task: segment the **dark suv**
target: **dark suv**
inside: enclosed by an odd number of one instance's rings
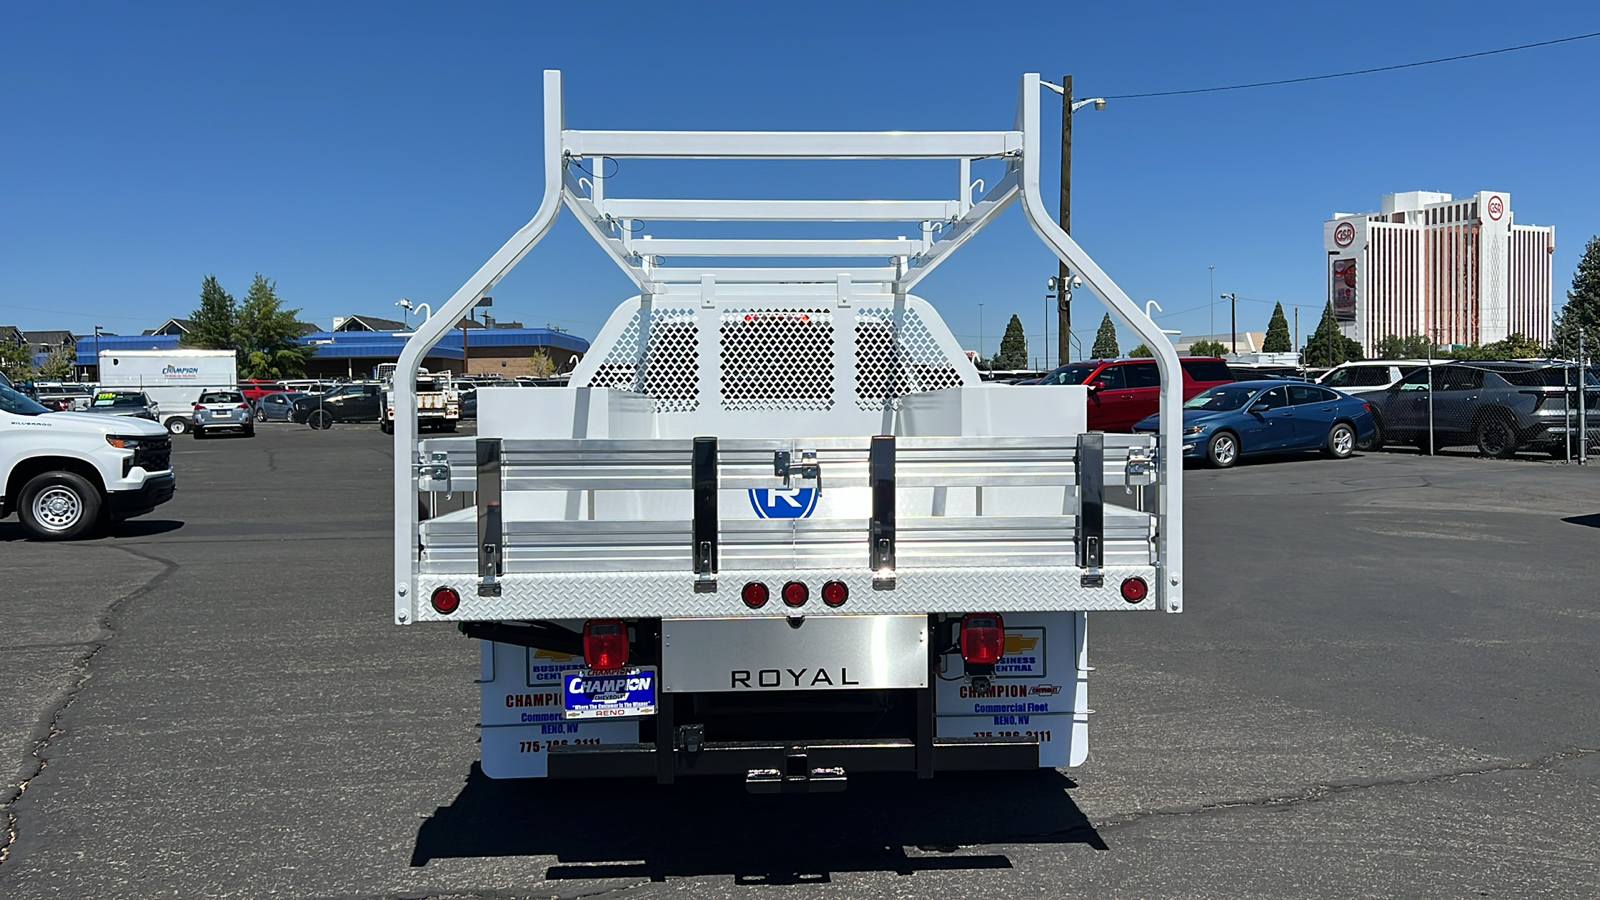
[[[1440,365],[1415,371],[1383,392],[1364,396],[1372,407],[1380,429],[1373,448],[1384,442],[1414,445],[1426,451],[1430,445],[1430,397],[1431,393],[1432,447],[1475,445],[1485,457],[1505,458],[1522,449],[1542,449],[1558,457],[1565,456],[1569,439],[1575,450],[1578,430],[1576,399],[1579,368],[1556,363],[1504,362],[1474,362]],[[1600,428],[1600,379],[1592,372],[1586,374],[1585,401],[1590,428]],[[1568,399],[1574,400],[1569,422]]]
[[[307,424],[314,429],[328,429],[336,422],[378,421],[382,412],[382,387],[376,383],[346,383],[322,395],[310,395],[297,398],[291,417],[295,422]]]
[[[1036,383],[1044,385],[1081,384],[1088,386],[1087,427],[1091,430],[1114,432],[1131,432],[1135,424],[1158,411],[1160,378],[1156,363],[1147,357],[1070,363],[1052,371]],[[1183,399],[1188,399],[1209,388],[1236,380],[1221,358],[1180,358],[1183,375]]]

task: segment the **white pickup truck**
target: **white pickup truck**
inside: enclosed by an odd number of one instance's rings
[[[481,388],[477,437],[418,440],[416,418],[395,419],[394,623],[450,623],[481,642],[481,767],[490,778],[720,775],[742,778],[752,792],[839,791],[853,772],[936,772],[1079,765],[1088,753],[1088,611],[1182,611],[1181,482],[1181,373],[1169,340],[1045,212],[1039,188],[1039,77],[1024,76],[1015,130],[978,132],[796,133],[579,131],[565,126],[558,73],[545,73],[544,198],[536,214],[408,342],[394,375],[395,408],[411,408],[417,365],[436,341],[534,246],[565,207],[635,283],[638,293],[617,306],[565,389]],[[910,291],[951,252],[1017,200],[1044,243],[1152,349],[1161,377],[1159,434],[1117,435],[1086,431],[1086,388],[986,385],[933,306]],[[954,199],[661,199],[618,196],[606,159],[948,159]],[[841,238],[839,224],[913,237]],[[665,235],[678,222],[697,222],[693,237]],[[781,236],[750,234],[776,221]],[[992,179],[983,193],[974,166]],[[820,235],[795,237],[810,222]]]
[[[171,441],[167,430],[159,424],[136,418],[69,412],[51,412],[14,389],[0,385],[0,518],[15,512],[30,537],[47,540],[64,540],[86,536],[103,524],[145,514],[173,497],[176,480],[171,468]]]

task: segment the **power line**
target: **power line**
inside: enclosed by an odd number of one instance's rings
[[[1585,34],[1453,56],[1364,69],[1336,73],[1213,87],[1140,93],[1124,95],[1107,95],[1104,99],[1115,99],[1122,100],[1208,93],[1318,81],[1391,71],[1483,57],[1600,37],[1600,32]]]

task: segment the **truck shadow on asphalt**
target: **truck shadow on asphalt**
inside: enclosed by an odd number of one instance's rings
[[[545,871],[549,880],[731,876],[740,884],[826,883],[835,872],[889,872],[905,875],[926,871],[1012,868],[1005,854],[961,852],[964,847],[992,844],[1082,844],[1105,851],[1106,844],[1066,791],[1077,784],[1053,770],[1019,773],[957,773],[922,782],[909,775],[854,776],[844,793],[801,796],[755,796],[731,779],[686,780],[667,787],[637,780],[595,781],[490,780],[475,764],[464,788],[451,805],[441,808],[420,827],[410,864],[420,867],[435,859],[470,857],[554,856],[558,862]],[[605,825],[602,810],[625,810],[627,826]],[[567,810],[578,818],[538,816],[539,809]]]

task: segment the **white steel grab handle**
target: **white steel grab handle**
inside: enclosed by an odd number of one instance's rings
[[[543,160],[544,188],[538,210],[437,312],[419,325],[400,355],[393,381],[395,410],[410,410],[415,406],[417,369],[429,350],[548,232],[561,208],[563,104],[560,71],[545,70],[543,82],[544,124]],[[396,519],[393,592],[396,622],[404,625],[416,620],[414,605],[421,602],[413,585],[417,553],[418,529],[416,451],[417,425],[414,415],[395,415],[394,426],[394,510]]]

